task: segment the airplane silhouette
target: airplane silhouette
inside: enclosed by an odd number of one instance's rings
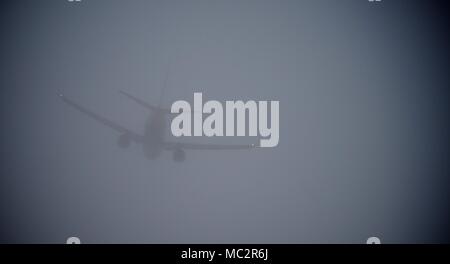
[[[166,118],[171,113],[169,109],[162,108],[163,91],[161,94],[159,107],[152,105],[124,91],[119,92],[138,104],[149,110],[151,113],[145,124],[144,134],[140,134],[130,130],[106,118],[99,115],[68,98],[62,92],[57,91],[58,96],[62,99],[63,102],[98,122],[120,133],[117,143],[120,148],[128,148],[132,142],[134,142],[142,145],[145,156],[149,159],[155,159],[159,157],[163,151],[173,151],[173,160],[180,163],[186,159],[186,154],[185,150],[228,150],[251,149],[258,147],[254,144],[244,145],[226,145],[204,144],[177,142],[172,142],[165,140]]]

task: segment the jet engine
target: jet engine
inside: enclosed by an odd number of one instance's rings
[[[184,150],[180,148],[176,148],[173,153],[173,160],[176,162],[181,162],[185,161],[186,157],[186,154]]]
[[[126,134],[122,134],[124,135],[119,136],[117,143],[120,148],[124,149],[129,147],[131,143],[131,139],[130,135]]]

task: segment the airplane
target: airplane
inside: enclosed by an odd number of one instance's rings
[[[120,93],[151,112],[146,122],[143,134],[137,133],[125,127],[95,113],[87,108],[86,108],[69,98],[59,91],[57,91],[57,95],[61,98],[63,102],[98,122],[120,133],[117,143],[119,147],[124,149],[129,147],[132,142],[142,145],[144,154],[148,159],[153,160],[157,159],[165,151],[169,151],[173,152],[173,161],[178,162],[183,162],[186,158],[186,150],[233,150],[252,149],[258,147],[254,144],[242,145],[227,145],[203,144],[165,141],[166,117],[171,114],[170,110],[161,107],[163,94],[162,92],[160,99],[160,104],[156,106],[150,104],[124,91],[120,91]]]

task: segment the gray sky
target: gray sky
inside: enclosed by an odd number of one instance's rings
[[[70,236],[79,236],[84,243],[361,243],[371,236],[378,236],[385,243],[416,243],[448,241],[448,108],[448,33],[437,6],[431,6],[425,1],[385,1],[373,4],[363,0],[329,1],[322,0],[288,1],[153,1],[83,0],[80,4],[54,0],[38,1],[3,1],[0,5],[0,60],[1,114],[0,242],[62,243]],[[56,95],[57,89],[84,106],[141,134],[151,113],[118,93],[122,89],[152,104],[157,104],[169,64],[170,74],[164,103],[167,108],[176,100],[193,101],[193,92],[202,92],[205,100],[280,100],[280,142],[277,148],[251,150],[187,151],[184,163],[172,162],[172,152],[166,152],[156,160],[149,160],[143,155],[142,146],[135,144],[125,151],[117,146],[118,133],[99,124],[66,105]],[[185,142],[220,144],[254,143],[255,138],[186,138]],[[170,131],[167,127],[166,135],[171,141]]]

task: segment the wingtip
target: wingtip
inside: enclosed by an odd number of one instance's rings
[[[125,91],[121,90],[119,90],[119,93],[129,98],[133,98],[132,97],[130,94]]]
[[[60,90],[56,90],[57,96],[61,98],[65,97],[64,96],[64,95]]]

